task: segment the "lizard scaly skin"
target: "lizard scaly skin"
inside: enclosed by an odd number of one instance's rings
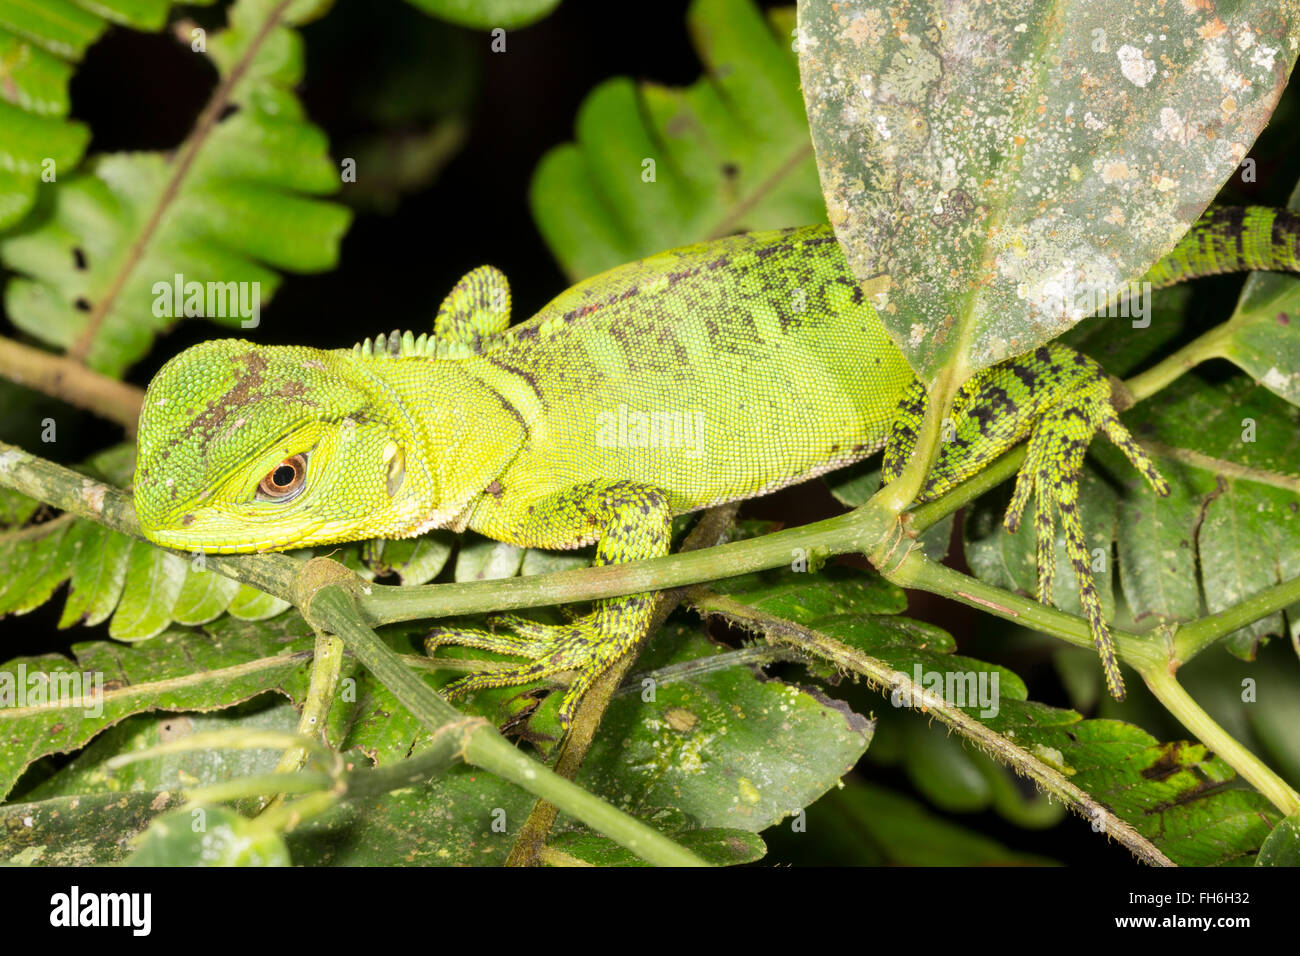
[[[197,345],[168,362],[149,386],[140,421],[134,499],[143,532],[155,543],[180,549],[225,552],[284,549],[348,540],[413,536],[434,528],[467,529],[526,547],[573,548],[597,541],[597,565],[666,555],[673,515],[761,494],[861,459],[885,445],[884,480],[894,478],[911,451],[926,395],[864,295],[827,225],[727,237],[666,252],[594,276],[563,293],[530,320],[510,328],[506,278],[489,266],[471,271],[444,300],[432,336],[393,333],[338,352],[220,340]],[[1095,430],[1103,429],[1161,494],[1168,487],[1116,416],[1106,375],[1094,361],[1053,343],[975,375],[962,389],[953,410],[954,430],[927,479],[921,499],[936,497],[1027,436],[1031,444],[1006,521],[1014,529],[1033,494],[1040,563],[1040,599],[1049,598],[1057,512],[1112,694],[1124,694],[1075,506],[1083,455]],[[465,677],[450,688],[460,693],[576,671],[560,709],[565,723],[590,682],[638,641],[649,625],[652,601],[644,594],[597,601],[592,613],[559,626],[506,617],[510,631],[436,628],[428,644],[463,643],[528,659],[516,667]],[[1241,268],[1296,269],[1296,219],[1287,213],[1212,210],[1147,277],[1156,285]]]

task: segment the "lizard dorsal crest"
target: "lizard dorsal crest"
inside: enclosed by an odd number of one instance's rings
[[[495,338],[509,326],[511,307],[509,284],[504,274],[496,267],[484,265],[466,274],[453,288],[444,300],[435,319],[434,336],[444,342],[471,344],[476,352],[487,351]]]

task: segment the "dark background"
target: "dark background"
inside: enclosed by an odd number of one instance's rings
[[[390,328],[429,329],[441,298],[466,271],[485,262],[499,266],[511,280],[515,320],[526,318],[567,285],[534,225],[526,196],[533,171],[546,150],[572,138],[574,118],[584,97],[601,81],[618,74],[686,86],[701,72],[685,23],[686,3],[669,0],[638,4],[565,0],[552,15],[530,28],[508,31],[505,54],[490,53],[488,34],[448,26],[395,1],[342,0],[325,18],[302,28],[308,63],[300,94],[311,119],[327,133],[335,159],[350,155],[353,144],[396,142],[450,116],[460,116],[466,133],[461,147],[432,181],[411,185],[386,213],[361,208],[343,241],[340,264],[330,274],[286,277],[257,332],[258,342],[343,347]],[[174,37],[114,29],[91,49],[72,84],[73,113],[93,129],[90,152],[172,149],[186,137],[217,80],[212,67]],[[1007,653],[1005,625],[953,603],[913,592],[909,614],[935,622],[957,636],[963,652],[997,659],[1024,675],[1036,700],[1070,706],[1050,663],[1051,641],[1020,641]],[[1072,863],[1126,866],[1130,857],[1072,817],[1048,832],[1022,830],[991,812],[951,818],[1016,848]],[[1290,95],[1256,148],[1258,182],[1230,184],[1225,200],[1283,204],[1299,170],[1294,110]],[[5,627],[8,654],[43,652],[107,635],[100,629],[56,632],[60,599]],[[841,511],[821,482],[811,482],[747,506],[745,514],[795,524]],[[57,458],[72,462],[109,444],[103,423],[58,405],[61,430]],[[128,377],[142,386],[165,360],[193,343],[230,332],[203,322],[181,322]],[[1230,278],[1205,283],[1186,335],[1227,314],[1241,280]],[[914,792],[901,770],[864,765],[859,772],[904,792]],[[776,840],[765,864],[801,861],[799,840]],[[225,21],[223,8],[188,11],[199,22],[215,28]],[[856,695],[856,706],[880,708],[884,701]],[[393,96],[393,89],[420,89],[416,97]],[[817,807],[811,808],[808,827],[817,826]],[[359,181],[373,172],[360,165]]]

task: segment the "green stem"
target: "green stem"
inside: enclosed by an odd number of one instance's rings
[[[297,734],[312,739],[323,739],[324,731],[341,671],[344,645],[338,638],[317,631],[308,691],[297,727]],[[285,751],[274,770],[278,774],[294,774],[305,766],[309,757],[309,751],[300,745]],[[282,802],[282,794],[277,794],[263,805],[261,812],[265,812]]]
[[[704,861],[639,820],[619,810],[517,750],[481,718],[466,718],[414,674],[370,629],[361,623],[350,592],[346,588],[352,577],[340,564],[319,557],[304,567],[297,605],[312,625],[337,635],[359,660],[435,737],[445,734],[455,735],[464,761],[494,773],[543,798],[652,863],[677,866],[704,865]]]
[[[273,793],[292,794],[329,790],[335,785],[335,779],[330,774],[319,771],[308,771],[295,773],[277,773],[238,777],[185,792],[190,803],[215,803],[247,799]]]
[[[1228,733],[1205,712],[1177,681],[1173,674],[1166,668],[1154,668],[1147,670],[1138,670],[1152,693],[1192,734],[1259,791],[1287,818],[1300,811],[1300,795],[1258,758]]]
[[[964,366],[959,367],[954,364],[939,374],[930,386],[925,415],[918,429],[917,438],[911,457],[895,480],[882,488],[864,507],[874,506],[896,517],[911,505],[920,494],[926,476],[929,472],[941,446],[943,423],[951,408],[956,392],[964,377]]]
[[[1167,386],[1197,365],[1211,358],[1219,357],[1224,339],[1230,334],[1227,323],[1223,323],[1208,331],[1147,370],[1132,377],[1125,382],[1126,387],[1135,402],[1144,400]]]
[[[1225,635],[1300,601],[1300,576],[1267,588],[1225,610],[1180,626],[1173,638],[1173,667],[1181,666]]]
[[[918,550],[913,550],[896,569],[881,571],[885,577],[899,586],[929,591],[1048,634],[1073,645],[1091,649],[1095,646],[1087,621],[1039,602],[984,583],[975,578],[929,560]],[[1111,628],[1118,659],[1138,669],[1167,665],[1168,659],[1159,643],[1147,636]]]

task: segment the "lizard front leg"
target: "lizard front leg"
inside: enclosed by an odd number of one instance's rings
[[[445,688],[450,697],[484,689],[527,683],[559,672],[574,671],[578,674],[562,697],[559,715],[562,726],[567,728],[582,697],[594,679],[635,646],[646,634],[654,609],[653,593],[598,600],[592,612],[561,625],[545,625],[512,614],[491,618],[493,631],[435,628],[425,642],[426,652],[446,643],[464,645],[530,658],[527,663],[461,678]],[[632,481],[588,482],[530,504],[517,537],[518,541],[585,540],[598,536],[595,566],[620,563],[668,554],[672,513],[664,490]],[[511,627],[513,634],[496,633],[497,626]]]
[[[1098,363],[1062,345],[1050,344],[977,374],[958,391],[942,447],[918,500],[929,501],[939,497],[1027,436],[1030,443],[1004,523],[1008,531],[1016,531],[1031,495],[1037,499],[1035,518],[1039,601],[1049,603],[1055,566],[1055,517],[1060,515],[1068,556],[1077,579],[1081,603],[1105,671],[1108,689],[1120,701],[1125,693],[1097,586],[1091,574],[1087,542],[1078,509],[1078,495],[1085,452],[1095,432],[1101,430],[1118,446],[1159,495],[1168,495],[1169,486],[1120,420],[1111,400],[1110,382]],[[917,382],[903,398],[884,459],[883,481],[896,478],[911,453],[926,403],[925,389]]]

